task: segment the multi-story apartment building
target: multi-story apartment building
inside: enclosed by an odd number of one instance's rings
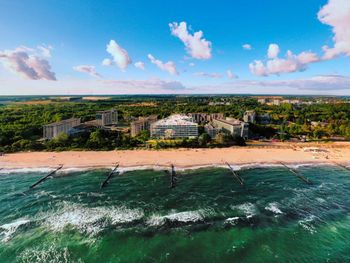
[[[117,110],[113,109],[109,110],[103,111],[98,111],[96,114],[96,121],[97,125],[102,127],[111,125],[119,123],[118,122],[118,115]]]
[[[151,124],[157,121],[157,116],[155,115],[150,115],[152,116],[144,117],[139,117],[139,119],[132,122],[131,122],[130,126],[131,132],[131,136],[137,136],[141,131],[146,130],[150,130]]]
[[[48,140],[52,139],[56,137],[60,134],[62,133],[67,134],[69,134],[70,130],[75,127],[79,125],[80,125],[81,121],[80,118],[72,118],[70,119],[69,119],[53,123],[46,125],[43,126],[43,135],[44,139],[48,139]]]
[[[254,123],[256,118],[256,112],[253,110],[248,110],[250,111],[246,111],[244,114],[243,118],[244,122],[250,123]]]
[[[212,124],[216,129],[229,133],[234,136],[240,136],[244,138],[244,139],[248,139],[249,131],[249,127],[248,123],[243,122],[239,120],[232,118],[227,118],[225,119],[219,119],[213,120]]]
[[[172,115],[168,117],[160,120],[151,124],[151,128],[150,129],[152,137],[161,138],[191,138],[198,137],[198,124],[193,122],[191,117],[184,115]]]

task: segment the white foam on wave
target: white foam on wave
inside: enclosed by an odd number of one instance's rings
[[[267,210],[274,213],[274,214],[279,215],[284,213],[280,210],[279,205],[279,203],[275,202],[271,202],[273,203],[269,203],[265,208],[265,210]]]
[[[4,174],[21,173],[47,173],[53,170],[52,169],[52,168],[47,167],[44,167],[40,168],[5,168],[1,170],[0,169],[0,174]]]
[[[72,203],[65,203],[61,209],[54,213],[49,214],[44,220],[44,225],[50,229],[58,232],[62,231],[68,226],[72,227],[80,232],[92,235],[98,234],[105,226],[112,224],[118,224],[129,223],[142,218],[144,214],[142,210],[134,209],[129,209],[125,207],[87,207]]]
[[[29,220],[24,218],[20,218],[10,223],[6,224],[0,226],[0,230],[3,230],[0,232],[0,236],[3,236],[2,241],[2,242],[6,242],[10,240],[12,238],[19,227],[26,224],[30,222]]]
[[[78,262],[76,263],[80,263],[84,262],[80,259],[77,261],[73,261],[69,252],[68,248],[59,249],[53,244],[49,245],[44,245],[43,247],[31,248],[25,250],[18,256],[18,260],[19,262],[28,263],[48,263],[46,262],[55,263],[71,263]]]
[[[147,221],[147,224],[151,226],[158,226],[163,225],[166,221],[179,222],[185,223],[196,222],[204,220],[205,216],[205,210],[196,210],[198,211],[193,211],[173,212],[172,213],[165,215],[159,215],[155,214],[150,217]]]
[[[316,217],[313,215],[311,215],[303,219],[298,221],[298,224],[307,231],[311,233],[312,234],[316,233],[317,232],[315,227],[313,223]]]
[[[256,206],[257,205],[255,205],[251,203],[247,202],[239,205],[231,206],[232,211],[233,210],[237,210],[242,213],[248,218],[250,218],[258,214],[258,210]]]
[[[225,219],[225,223],[227,223],[231,225],[236,225],[238,220],[239,220],[239,217],[233,217]]]

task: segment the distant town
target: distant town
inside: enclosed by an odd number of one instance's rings
[[[118,149],[147,147],[155,149],[177,147],[219,147],[236,145],[241,146],[256,142],[291,141],[295,142],[316,141],[345,141],[350,139],[350,107],[348,98],[330,97],[294,97],[272,96],[176,96],[159,96],[114,96],[30,97],[2,97],[0,109],[1,125],[0,146],[1,152],[11,152],[27,150],[108,149]]]

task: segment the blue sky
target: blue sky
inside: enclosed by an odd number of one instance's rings
[[[346,27],[350,22],[350,5],[348,0],[281,0],[201,1],[104,1],[72,0],[68,1],[38,0],[32,1],[0,0],[0,94],[113,94],[190,93],[259,93],[304,94],[327,94],[350,95],[350,31]],[[105,58],[110,66],[101,65]],[[194,35],[200,31],[202,35],[195,39]],[[251,49],[243,48],[245,44],[250,45]],[[268,48],[272,55],[268,58]],[[112,52],[107,51],[108,44]]]

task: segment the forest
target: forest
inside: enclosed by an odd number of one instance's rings
[[[32,103],[23,103],[22,99],[9,103],[0,105],[0,152],[69,150],[98,150],[129,149],[139,147],[164,148],[171,147],[214,147],[225,146],[237,143],[241,145],[246,144],[237,138],[230,138],[223,135],[212,142],[201,126],[199,130],[201,135],[196,139],[167,142],[163,141],[149,143],[149,134],[146,130],[136,137],[130,137],[129,133],[121,132],[114,132],[96,129],[92,132],[73,137],[63,134],[50,141],[42,141],[43,125],[73,117],[79,117],[84,122],[95,118],[96,111],[114,108],[118,110],[120,125],[127,127],[133,118],[155,114],[161,119],[174,113],[188,113],[192,112],[211,113],[223,112],[226,117],[242,118],[245,110],[254,110],[259,114],[269,114],[271,118],[269,123],[262,124],[256,123],[250,124],[250,130],[254,138],[260,138],[286,140],[293,138],[305,137],[309,140],[328,140],[335,136],[350,139],[350,104],[348,100],[343,99],[336,103],[320,103],[295,105],[285,104],[277,106],[259,104],[256,98],[247,96],[174,96],[117,96],[105,101],[83,101],[65,102],[53,100],[47,103],[35,103],[47,98],[30,98]]]

